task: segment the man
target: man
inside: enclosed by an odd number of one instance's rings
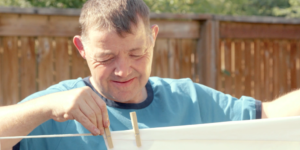
[[[149,26],[149,9],[142,0],[88,0],[83,7],[80,18],[80,23],[82,27],[82,36],[75,36],[73,41],[82,57],[87,61],[91,73],[91,77],[68,80],[52,86],[46,90],[38,92],[28,97],[20,104],[0,108],[0,120],[5,120],[0,123],[0,136],[59,134],[86,133],[90,132],[94,135],[102,135],[105,127],[109,127],[113,131],[132,129],[129,112],[136,111],[139,122],[139,128],[146,128],[206,123],[237,120],[243,120],[273,117],[292,116],[300,114],[300,106],[297,96],[299,92],[289,94],[271,103],[262,103],[249,97],[241,97],[239,100],[235,98],[199,84],[194,83],[189,79],[172,80],[155,77],[150,77],[153,49],[158,32],[158,25]],[[2,142],[2,149],[8,149],[15,145],[15,149],[27,150],[42,149],[56,150],[73,149],[106,149],[102,136],[93,136],[89,137],[80,137],[13,140]]]

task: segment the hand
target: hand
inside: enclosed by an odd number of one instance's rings
[[[109,127],[109,119],[106,104],[97,94],[88,87],[82,87],[84,88],[79,88],[67,91],[51,94],[49,98],[49,103],[47,103],[47,107],[50,112],[51,118],[59,122],[63,122],[69,120],[76,120],[79,122],[94,135],[104,134],[104,127]]]

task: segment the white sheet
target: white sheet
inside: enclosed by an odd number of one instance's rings
[[[229,149],[258,150],[264,150],[268,149],[277,150],[300,150],[300,117],[288,117],[290,118],[269,119],[242,121],[228,122],[207,124],[183,126],[158,128],[144,129],[140,129],[140,134],[142,142],[142,147],[138,148],[135,143],[135,138],[133,130],[111,132],[114,147],[113,150],[164,150],[168,149],[173,150],[192,150],[196,149],[223,150]]]

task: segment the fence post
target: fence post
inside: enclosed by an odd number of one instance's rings
[[[219,52],[219,21],[210,19],[202,23],[201,32],[200,38],[197,45],[197,74],[199,78],[200,83],[213,88],[217,88],[217,85],[218,81],[217,76],[218,70],[217,70],[219,63],[218,64]]]

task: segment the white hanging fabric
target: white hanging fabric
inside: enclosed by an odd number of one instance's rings
[[[174,150],[197,150],[201,149],[208,150],[218,150],[222,149],[235,150],[235,149],[242,150],[263,150],[267,149],[278,150],[300,150],[300,117],[287,117],[289,118],[267,119],[229,122],[205,124],[158,128],[140,129],[141,147],[137,147],[133,130],[111,132],[112,139],[114,148],[111,150],[165,150],[169,149]]]

